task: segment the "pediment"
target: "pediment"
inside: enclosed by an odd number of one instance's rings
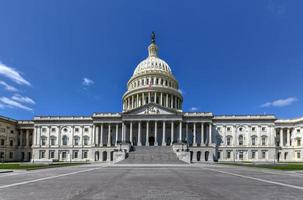
[[[172,109],[166,108],[162,106],[160,106],[156,104],[151,103],[146,105],[145,105],[127,112],[125,112],[125,114],[136,115],[170,115],[177,114],[178,112]]]

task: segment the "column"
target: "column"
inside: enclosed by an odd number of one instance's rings
[[[171,104],[170,108],[173,108],[173,95],[171,95]]]
[[[251,127],[249,124],[247,127],[248,132],[247,133],[246,145],[249,146],[251,141]]]
[[[108,135],[107,140],[108,138],[107,145],[109,148],[111,145],[111,124],[108,124]]]
[[[139,122],[138,125],[138,146],[142,146],[141,139],[141,122]]]
[[[204,124],[202,121],[201,126],[201,144],[199,145],[204,145]]]
[[[29,143],[30,145],[29,140],[29,129],[26,129],[26,146],[29,147],[30,146]],[[50,131],[49,130],[49,132],[50,132]]]
[[[139,107],[139,94],[137,94],[136,97],[136,107]]]
[[[197,146],[196,137],[196,123],[193,123],[193,146]]]
[[[160,105],[163,106],[163,93],[161,91],[160,96]]]
[[[100,128],[100,141],[99,146],[103,146],[103,123],[101,123]]]
[[[61,127],[59,127],[61,126],[57,127],[59,131],[58,134],[58,146],[62,145],[61,144],[62,139],[61,136]]]
[[[188,139],[189,141],[188,132],[188,123],[186,123],[186,140],[188,144],[189,142]]]
[[[155,121],[155,133],[153,134],[155,134],[154,138],[155,136],[155,141],[154,145],[157,146],[158,146],[157,135],[157,121]]]
[[[146,104],[145,100],[144,93],[142,93],[142,105],[145,105]]]
[[[283,145],[283,130],[284,129],[280,128],[280,143],[279,141],[281,148]]]
[[[23,130],[22,129],[20,129],[20,146],[22,147],[23,146]],[[39,137],[39,140],[41,145],[41,130],[40,130],[40,137]],[[41,129],[41,128],[40,128]]]
[[[148,92],[148,103],[152,102],[151,101],[151,94],[152,93]]]
[[[172,120],[171,125],[171,146],[173,144],[174,136],[174,123]]]
[[[72,141],[72,146],[76,145],[74,143],[74,126],[70,127],[72,128],[72,139],[71,137]]]
[[[117,146],[118,136],[118,130],[119,126],[117,122],[116,126],[116,130],[115,141],[115,146]]]
[[[290,130],[291,129],[287,128],[287,140],[286,145],[289,146],[290,146]]]
[[[156,98],[157,100],[157,94],[158,93],[154,92],[154,103],[157,103]]]
[[[135,108],[134,107],[134,95],[132,95],[131,98],[131,109]]]
[[[95,126],[95,139],[96,137],[95,142],[95,146],[99,146],[99,128],[96,124]]]
[[[182,121],[180,121],[179,124],[179,141],[181,144],[182,140]]]
[[[126,127],[124,122],[122,122],[122,143],[126,141]]]
[[[166,94],[166,105],[164,106],[168,107],[168,94]]]
[[[209,123],[209,144],[212,144],[212,125],[213,124]]]
[[[38,127],[36,125],[34,128],[34,136],[33,134],[34,138],[34,146],[38,145],[37,140],[38,131]]]
[[[132,122],[130,122],[130,144],[133,145],[133,135],[132,130],[133,126],[132,128]]]
[[[162,140],[162,146],[166,146],[165,135],[165,126],[166,124],[164,120],[163,123],[163,127]]]
[[[149,121],[147,121],[146,124],[146,145],[144,146],[149,146]]]

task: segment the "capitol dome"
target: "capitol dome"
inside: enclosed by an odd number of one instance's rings
[[[127,90],[123,96],[123,112],[127,111],[152,103],[164,107],[176,110],[181,112],[183,99],[182,95],[179,90],[178,82],[173,75],[170,66],[163,60],[158,57],[158,46],[156,45],[154,32],[153,34],[151,43],[148,47],[148,57],[139,63],[135,69],[133,74],[127,84]]]

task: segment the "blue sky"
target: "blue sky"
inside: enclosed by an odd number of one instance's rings
[[[303,11],[303,1],[269,0],[243,1],[244,0],[222,1],[165,1],[161,0],[147,1],[140,0],[124,1],[91,1],[77,0],[28,1],[2,0],[0,4],[0,115],[20,119],[30,119],[36,115],[89,115],[95,112],[120,112],[122,108],[121,98],[126,88],[126,84],[138,63],[147,56],[147,47],[150,42],[150,31],[156,31],[160,57],[169,63],[184,95],[183,111],[203,111],[212,112],[217,115],[224,114],[274,114],[280,118],[290,118],[303,116]]]

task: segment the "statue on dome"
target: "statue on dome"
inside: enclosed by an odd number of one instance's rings
[[[152,43],[155,43],[155,36],[156,38],[155,33],[153,30],[151,35]]]

